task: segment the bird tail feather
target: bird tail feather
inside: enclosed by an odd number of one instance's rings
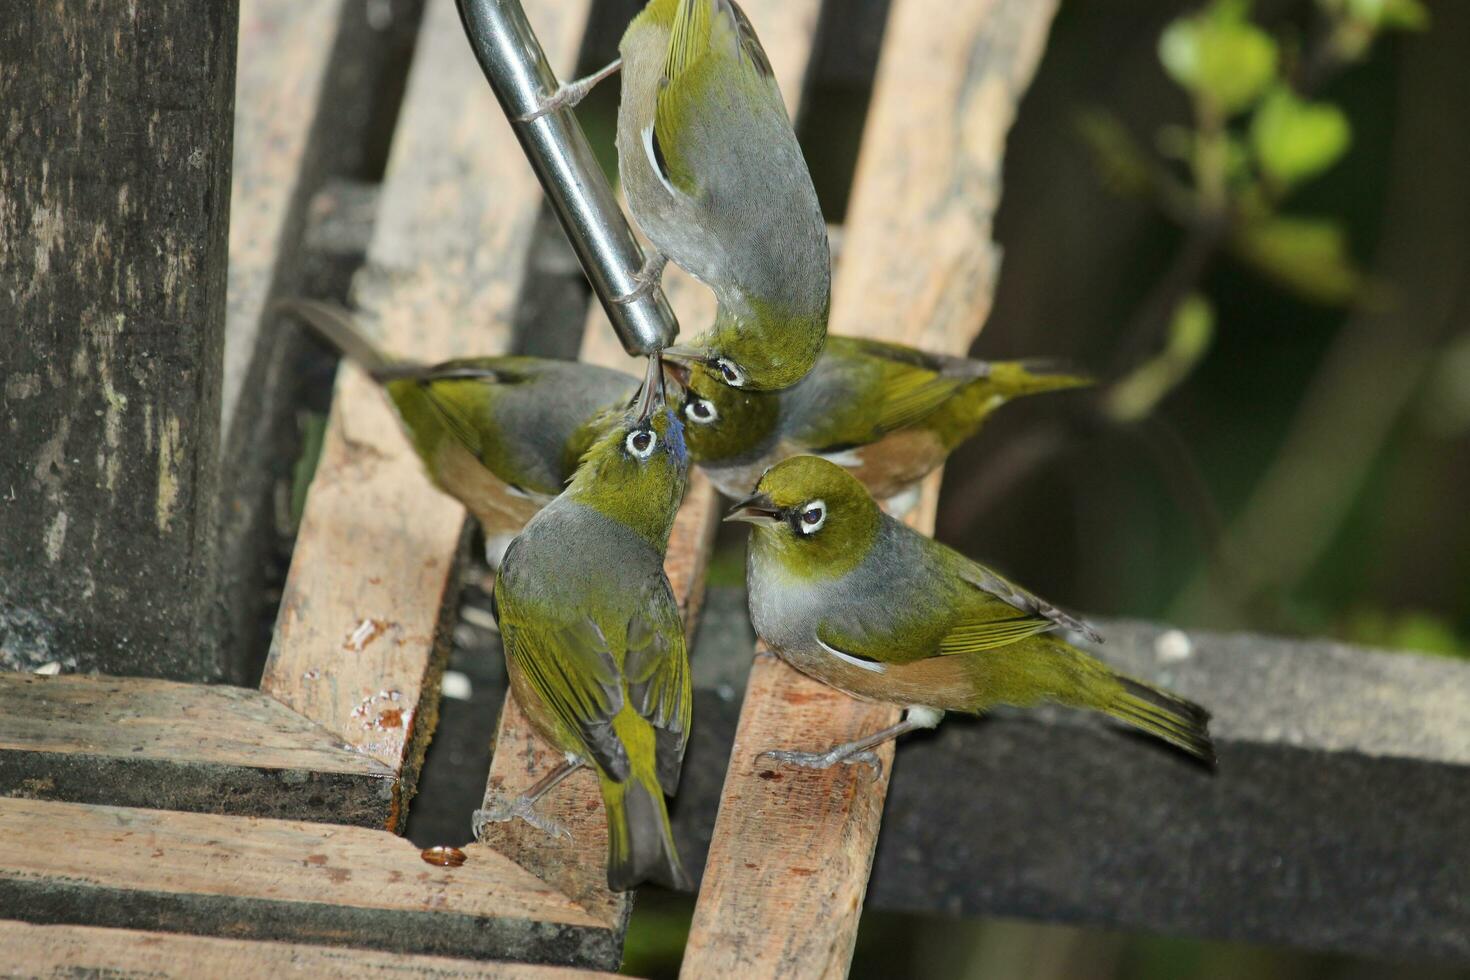
[[[994,392],[1007,400],[1036,394],[1094,385],[1096,380],[1085,375],[1070,373],[1040,361],[1014,361],[1010,362],[991,362],[986,378]]]
[[[1214,745],[1208,730],[1209,712],[1198,704],[1126,676],[1116,675],[1118,689],[1102,707],[1107,714],[1175,746],[1213,767],[1216,762]]]
[[[608,849],[607,872],[609,888],[615,891],[627,891],[648,880],[675,890],[691,891],[692,884],[681,863],[675,847],[663,793],[653,773],[634,773],[625,781],[619,782],[604,776],[601,783],[608,823]]]
[[[357,364],[377,380],[384,380],[394,365],[393,361],[370,341],[362,332],[349,311],[335,304],[299,298],[278,301],[274,308],[276,312],[292,316],[309,326],[320,338],[333,347],[343,356]]]

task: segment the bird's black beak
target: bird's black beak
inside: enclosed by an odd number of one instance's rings
[[[665,372],[683,392],[688,390],[691,373],[691,368],[688,362],[667,359],[663,362]]]
[[[736,503],[723,520],[727,522],[742,522],[754,524],[775,523],[781,521],[780,510],[767,494],[757,492]]]
[[[647,372],[641,388],[635,398],[633,408],[637,421],[641,423],[647,421],[658,407],[665,402],[663,375],[660,355],[656,353],[648,358]]]

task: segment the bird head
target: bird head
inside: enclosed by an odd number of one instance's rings
[[[759,449],[776,430],[780,411],[779,396],[774,393],[733,388],[720,381],[708,366],[698,363],[687,367],[680,411],[685,425],[685,436],[691,458],[697,463],[715,463],[736,458]]]
[[[610,420],[584,456],[566,492],[576,500],[634,528],[662,552],[667,543],[673,520],[688,485],[688,458],[682,422],[665,401],[657,358],[652,358],[647,379],[627,411],[615,421]]]
[[[750,303],[761,312],[737,318],[723,304],[711,330],[688,344],[671,346],[663,352],[669,359],[688,365],[703,365],[714,378],[733,388],[749,391],[771,391],[789,387],[802,379],[816,363],[825,343],[826,309],[813,316],[783,316]]]
[[[789,570],[813,577],[840,574],[850,569],[869,552],[881,524],[880,510],[860,481],[841,466],[816,456],[794,456],[766,470],[751,495],[734,505],[725,520],[747,522],[754,527],[752,547],[770,550]]]

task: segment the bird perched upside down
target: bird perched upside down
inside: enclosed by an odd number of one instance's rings
[[[566,761],[523,796],[475,813],[477,839],[486,822],[520,817],[553,833],[559,829],[534,812],[535,800],[577,768],[590,765],[598,773],[608,821],[607,885],[621,892],[649,879],[676,889],[690,887],[671,838],[664,796],[675,792],[690,728],[692,697],[691,678],[679,610],[662,565],[675,514],[687,487],[687,459],[678,417],[654,399],[657,382],[651,372],[638,407],[596,440],[566,491],[535,516],[506,550],[494,591],[495,612],[502,636],[511,689],[537,732],[566,755]]]
[[[878,499],[887,499],[910,488],[944,461],[957,445],[976,434],[990,413],[1014,398],[1090,384],[1090,379],[1045,371],[1021,362],[988,362],[926,353],[906,346],[859,338],[831,336],[813,371],[795,385],[775,393],[735,390],[720,382],[709,369],[697,364],[683,373],[686,390],[682,405],[691,460],[700,465],[719,489],[730,497],[743,496],[769,466],[792,455],[823,455],[851,470]]]
[[[855,477],[837,465],[816,457],[800,455],[773,466],[728,518],[753,524],[747,569],[750,613],[757,633],[774,652],[800,671],[860,699],[902,705],[908,709],[903,722],[864,738],[819,752],[775,751],[765,754],[791,764],[821,769],[842,762],[879,763],[871,748],[906,732],[936,726],[945,711],[981,713],[996,705],[1032,706],[1047,701],[1101,712],[1154,736],[1212,765],[1215,758],[1204,708],[1168,692],[1118,673],[1054,634],[1069,629],[1099,640],[1094,629],[986,568],[884,514]]]
[[[301,320],[383,386],[433,484],[469,508],[489,534],[517,529],[562,491],[610,409],[626,406],[638,389],[637,379],[624,373],[577,362],[515,356],[468,358],[427,365],[396,360],[378,349],[359,331],[349,312],[331,304],[294,299],[278,304],[281,311]]]
[[[812,182],[769,62],[747,17],[732,0],[652,0],[629,26],[621,42],[623,77],[617,136],[620,173],[630,212],[658,252],[641,275],[654,282],[667,257],[712,289],[719,303],[713,327],[691,342],[668,348],[665,357],[706,366],[727,385],[754,390],[778,389],[795,383],[811,369],[823,346],[830,304],[831,260],[825,225]]]

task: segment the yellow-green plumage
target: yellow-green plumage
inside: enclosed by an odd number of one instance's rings
[[[1057,630],[1075,630],[1097,638],[1092,628],[988,569],[883,514],[858,481],[840,467],[814,456],[797,456],[772,467],[737,514],[754,523],[748,571],[751,616],[758,633],[777,654],[822,681],[863,699],[977,714],[999,704],[1027,707],[1046,701],[1098,711],[1139,728],[1206,761],[1214,761],[1205,711],[1191,702],[1119,673],[1055,635]]]
[[[1020,362],[986,362],[931,354],[897,344],[833,335],[813,370],[797,384],[778,392],[735,391],[700,365],[690,369],[683,408],[691,458],[705,469],[723,492],[733,496],[744,493],[767,467],[789,456],[803,454],[827,455],[848,468],[881,500],[904,491],[941,464],[957,445],[976,434],[991,413],[1015,398],[1090,384],[1089,379]]]
[[[693,340],[670,348],[666,356],[708,365],[730,384],[763,391],[793,384],[809,370],[821,350],[830,303],[830,254],[819,203],[769,63],[748,19],[733,0],[653,0],[629,26],[622,41],[623,84],[617,138],[620,172],[630,212],[656,249],[710,287],[719,301],[715,322]]]
[[[560,750],[591,765],[598,773],[609,823],[608,880],[610,888],[623,891],[649,879],[678,889],[689,885],[672,842],[663,795],[676,789],[691,719],[692,685],[679,610],[662,565],[675,513],[687,486],[687,463],[678,419],[663,410],[648,419],[626,417],[594,442],[567,490],[532,519],[505,552],[494,595],[512,689],[537,731]],[[639,457],[637,439],[648,438],[648,455]]]
[[[304,322],[383,385],[426,472],[437,487],[462,502],[491,533],[516,529],[563,489],[593,438],[614,416],[606,413],[627,404],[638,384],[631,376],[591,365],[530,357],[506,356],[459,359],[429,366],[398,360],[378,350],[357,328],[348,312],[326,303],[293,299],[281,307]]]

